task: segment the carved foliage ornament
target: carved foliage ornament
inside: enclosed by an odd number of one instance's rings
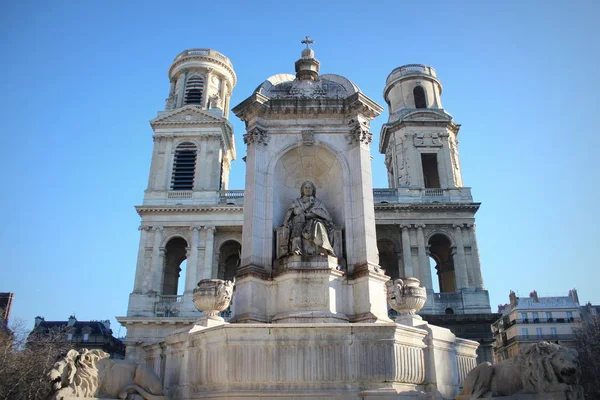
[[[256,127],[246,133],[243,137],[245,145],[255,144],[253,143],[267,145],[270,139],[270,137],[266,131],[266,130],[262,129],[258,127]]]
[[[353,119],[348,122],[351,127],[350,131],[347,136],[348,144],[350,145],[363,143],[367,145],[371,143],[372,139],[372,134],[369,130],[369,127],[367,123],[359,121]]]

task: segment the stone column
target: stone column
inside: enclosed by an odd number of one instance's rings
[[[185,292],[192,292],[195,287],[197,283],[196,279],[197,275],[198,265],[198,257],[199,235],[200,227],[194,226],[190,228],[192,232],[192,236],[191,243],[187,265],[185,287]]]
[[[158,294],[162,293],[161,292],[160,282],[162,277],[163,271],[161,248],[163,227],[161,226],[155,226],[152,228],[154,232],[154,240],[152,252],[152,271],[151,269],[152,276],[150,284],[150,288]]]
[[[462,235],[462,224],[454,224],[453,226],[455,230],[456,251],[456,255],[454,259],[454,263],[456,286],[457,291],[461,289],[468,288],[468,278],[466,268],[466,259],[464,249],[464,245]]]
[[[405,277],[414,277],[414,273],[412,264],[411,259],[411,251],[409,233],[408,228],[409,230],[410,225],[400,225],[402,232],[402,247],[404,266],[404,271]]]
[[[201,279],[211,279],[212,277],[213,248],[214,244],[214,237],[215,227],[211,226],[204,227],[206,235],[204,261],[204,265],[202,271]]]
[[[417,237],[418,253],[421,283],[426,289],[432,290],[433,286],[432,281],[431,270],[429,265],[427,253],[425,245],[424,234],[423,230],[425,227],[424,223],[417,226]]]
[[[145,264],[145,255],[147,239],[147,233],[150,228],[151,227],[142,225],[137,229],[141,232],[139,245],[137,262],[134,286],[134,293],[141,294],[143,290],[143,285],[144,277],[147,267]]]
[[[185,85],[187,74],[187,70],[183,69],[180,74],[177,81],[178,92],[177,95],[177,100],[176,107],[178,108],[183,106],[184,97],[185,91]]]
[[[481,289],[485,289],[484,285],[481,271],[480,258],[475,230],[476,230],[475,224],[468,224],[472,253],[472,260],[473,270],[474,284],[476,288]]]
[[[396,254],[397,264],[398,272],[398,276],[401,277],[405,276],[404,269],[404,264],[402,256],[403,253],[401,251],[397,251]]]

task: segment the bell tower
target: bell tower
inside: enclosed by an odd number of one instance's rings
[[[228,189],[231,162],[236,158],[233,129],[228,119],[230,98],[237,79],[231,61],[220,52],[210,49],[197,48],[183,51],[173,61],[168,71],[170,85],[165,107],[150,123],[153,130],[153,148],[148,184],[144,194],[143,205],[135,207],[141,218],[141,233],[133,292],[130,296],[127,316],[118,318],[128,329],[128,343],[127,357],[138,357],[134,344],[142,340],[158,340],[172,330],[193,323],[200,314],[192,304],[193,290],[200,280],[233,275],[240,251],[243,191],[236,200]]]
[[[381,127],[380,152],[384,154],[390,189],[375,189],[375,203],[378,245],[381,265],[390,277],[417,277],[428,291],[428,301],[420,314],[431,323],[454,329],[463,336],[462,331],[483,332],[481,337],[467,337],[481,342],[480,361],[491,361],[491,332],[486,332],[495,317],[491,312],[488,293],[484,286],[475,231],[475,216],[480,204],[473,202],[470,188],[463,185],[458,149],[458,137],[460,126],[442,106],[442,85],[433,67],[420,64],[411,64],[395,68],[387,78],[383,96],[389,107],[389,121]],[[481,327],[456,328],[462,321],[468,321]],[[470,315],[466,319],[457,315]]]

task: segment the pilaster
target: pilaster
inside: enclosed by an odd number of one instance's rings
[[[185,84],[187,75],[187,71],[186,69],[182,69],[177,81],[176,87],[178,88],[176,107],[178,108],[183,106],[185,90]]]
[[[149,286],[149,291],[153,291],[157,294],[160,294],[162,289],[160,284],[162,279],[163,269],[163,258],[161,254],[161,246],[162,240],[163,226],[153,226],[154,238],[152,253],[152,260],[151,258],[152,266],[152,279]],[[164,247],[162,251],[164,254]]]
[[[205,279],[211,279],[212,277],[213,266],[214,242],[214,234],[216,230],[214,226],[206,226],[202,228],[205,232],[205,238],[206,236],[205,244],[204,265],[202,269],[202,274],[200,280]]]
[[[142,294],[144,287],[143,289],[144,274],[146,269],[145,260],[146,259],[145,255],[147,243],[148,233],[151,227],[142,225],[137,229],[141,232],[140,235],[140,239],[138,253],[134,286],[134,290],[133,293],[138,294]]]

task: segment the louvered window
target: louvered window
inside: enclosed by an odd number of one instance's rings
[[[195,144],[189,143],[181,143],[176,149],[174,157],[171,190],[193,190],[194,182],[194,176],[197,152]]]
[[[202,99],[204,88],[204,81],[201,77],[197,76],[193,76],[188,79],[186,83],[185,96],[185,104],[202,104]]]

